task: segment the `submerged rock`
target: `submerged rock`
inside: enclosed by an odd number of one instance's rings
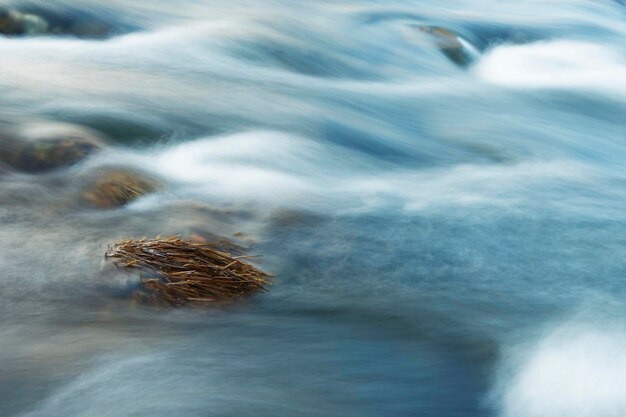
[[[20,171],[31,173],[42,173],[74,165],[95,152],[104,147],[104,140],[97,134],[87,129],[71,126],[50,126],[44,125],[8,136],[0,136],[0,159],[13,168]]]
[[[434,26],[419,26],[418,29],[427,34],[434,40],[435,44],[447,58],[460,67],[465,67],[472,63],[474,60],[476,53],[470,50],[459,35],[445,28]]]
[[[146,194],[156,191],[163,186],[160,182],[146,175],[135,171],[120,168],[106,171],[97,177],[82,194],[83,200],[89,205],[94,207],[107,209],[121,207],[133,201]]]

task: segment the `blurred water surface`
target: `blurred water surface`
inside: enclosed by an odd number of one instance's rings
[[[109,37],[93,39],[68,35],[0,37],[0,125],[5,129],[60,122],[87,126],[108,138],[107,148],[75,166],[45,174],[30,174],[0,166],[0,416],[428,416],[585,417],[626,415],[625,295],[626,199],[626,8],[616,1],[455,1],[131,0],[1,2],[1,5],[108,26]],[[102,256],[108,244],[120,238],[190,233],[199,229],[233,239],[263,256],[255,263],[278,277],[271,292],[234,306],[205,310],[162,310],[134,304],[122,296],[128,277],[108,272]],[[164,189],[117,210],[95,210],[76,203],[90,175],[111,165],[141,169],[165,183]],[[441,27],[456,34],[471,61],[465,66],[456,65],[424,27]]]

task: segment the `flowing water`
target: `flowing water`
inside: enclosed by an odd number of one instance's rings
[[[92,129],[107,138],[107,149],[72,167],[43,174],[29,174],[4,167],[0,177],[0,415],[29,417],[218,416],[409,416],[626,417],[626,212],[626,10],[621,2],[606,0],[501,1],[333,0],[307,1],[285,0],[42,0],[28,3],[37,10],[110,25],[112,36],[94,39],[63,35],[0,38],[0,123],[8,129],[69,123]],[[102,257],[108,245],[121,238],[191,233],[198,230],[234,240],[252,254],[263,254],[254,263],[277,277],[271,291],[234,305],[209,309],[161,309],[134,303],[125,295],[130,277],[111,272]],[[122,208],[102,211],[76,203],[89,177],[108,165],[140,169],[161,180],[165,187]],[[472,62],[466,66],[455,65],[420,26],[453,30]],[[22,0],[1,5],[22,6]]]

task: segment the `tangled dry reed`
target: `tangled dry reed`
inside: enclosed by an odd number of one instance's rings
[[[217,251],[212,244],[188,242],[175,236],[162,238],[121,241],[110,247],[105,256],[112,259],[116,265],[129,268],[139,268],[141,272],[141,282],[143,287],[159,299],[176,306],[180,306],[192,303],[222,302],[232,300],[243,295],[266,290],[266,285],[271,284],[271,276],[243,261],[247,257],[234,257],[228,253]]]

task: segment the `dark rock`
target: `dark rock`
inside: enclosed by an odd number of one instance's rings
[[[43,172],[73,165],[79,162],[92,153],[100,148],[99,144],[84,139],[79,137],[61,137],[35,141],[25,144],[16,152],[11,162],[13,166],[23,171],[34,173]]]
[[[31,35],[47,33],[50,28],[48,22],[41,17],[33,14],[24,13],[14,10],[0,9],[0,34],[9,35]]]
[[[113,26],[91,15],[70,10],[61,13],[57,10],[30,6],[18,9],[0,8],[0,34],[8,36],[51,35],[69,35],[81,38],[105,38],[114,32]]]
[[[465,46],[457,34],[447,29],[434,26],[419,26],[418,29],[427,34],[432,38],[435,44],[447,58],[460,67],[465,67],[472,63],[474,59],[474,57],[470,50]]]
[[[0,136],[0,159],[13,168],[22,171],[32,173],[42,173],[74,165],[104,146],[104,142],[98,134],[89,130],[71,126],[47,126],[43,125],[30,131],[19,132],[10,136]]]
[[[107,209],[121,207],[135,200],[144,195],[158,190],[162,186],[159,181],[139,172],[120,168],[105,171],[94,180],[82,194],[83,200],[89,205],[94,207]]]

